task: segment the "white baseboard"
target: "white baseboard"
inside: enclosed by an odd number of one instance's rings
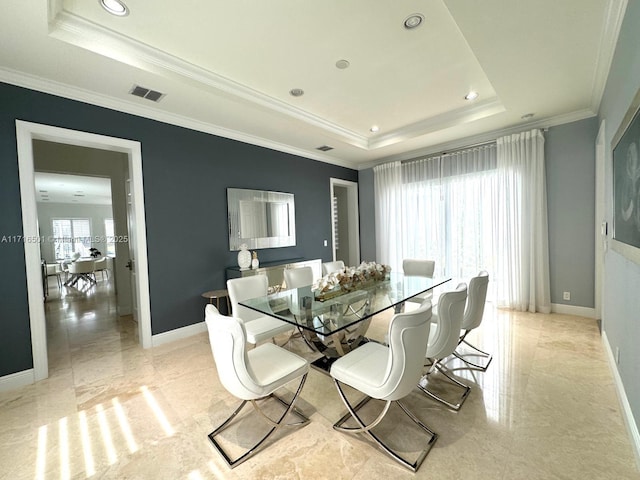
[[[0,392],[6,391],[22,387],[28,385],[35,383],[34,369],[30,369],[19,372],[1,377],[0,378]]]
[[[615,359],[605,331],[602,331],[602,339],[609,365],[614,377],[616,389],[622,410],[624,421],[630,436],[635,456],[637,468],[640,470],[640,433],[627,397],[626,392],[616,365]]]
[[[152,346],[154,347],[192,336],[206,331],[207,329],[205,322],[203,321],[198,323],[158,334],[152,336]]]
[[[554,313],[565,314],[584,317],[595,319],[596,317],[596,312],[594,308],[552,303],[551,306],[551,312]]]

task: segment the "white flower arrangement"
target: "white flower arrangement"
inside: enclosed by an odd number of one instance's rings
[[[392,268],[388,265],[384,265],[373,262],[362,262],[358,267],[346,267],[336,272],[331,273],[317,280],[312,286],[312,291],[316,292],[317,297],[321,297],[330,292],[339,292],[355,290],[360,285],[370,282],[385,280]]]

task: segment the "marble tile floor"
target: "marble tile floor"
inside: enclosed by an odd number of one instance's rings
[[[525,479],[640,479],[595,320],[570,316],[517,313],[487,307],[483,324],[470,340],[495,355],[487,373],[469,372],[454,361],[448,364],[459,378],[473,386],[470,396],[457,414],[425,397],[417,389],[405,401],[418,417],[440,435],[438,440],[416,475],[401,467],[361,438],[335,432],[331,426],[346,411],[329,377],[312,369],[298,405],[312,420],[306,427],[283,431],[264,451],[231,471],[208,442],[207,435],[238,403],[220,386],[206,333],[147,350],[138,347],[135,322],[129,317],[117,317],[113,292],[108,282],[98,282],[98,286],[85,294],[55,287],[46,303],[50,377],[34,385],[0,394],[0,480],[34,479],[349,479],[396,478],[512,480]],[[396,446],[404,446],[413,436],[410,424],[393,410],[380,427]],[[264,424],[249,415],[237,422],[223,438],[231,447],[245,444]],[[369,333],[374,338],[383,338],[390,315],[382,315],[373,320]],[[305,355],[312,356],[307,347],[295,338],[286,346]],[[443,386],[436,376],[431,380],[434,390]],[[370,402],[369,415],[381,405]]]

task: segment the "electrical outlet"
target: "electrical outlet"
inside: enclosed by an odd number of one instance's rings
[[[563,293],[563,300],[569,300],[571,299],[571,295],[570,292],[566,291],[564,292]]]
[[[620,362],[620,351],[619,347],[616,347],[615,354],[615,358],[616,364],[619,364]]]
[[[328,245],[328,241],[326,240],[324,240],[324,247],[327,247]]]

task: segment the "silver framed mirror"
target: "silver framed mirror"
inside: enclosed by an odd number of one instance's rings
[[[227,188],[228,225],[229,231],[229,245],[230,251],[239,251],[241,245],[246,244],[248,249],[276,248],[296,245],[295,222],[295,208],[294,195],[290,193],[232,188]]]

